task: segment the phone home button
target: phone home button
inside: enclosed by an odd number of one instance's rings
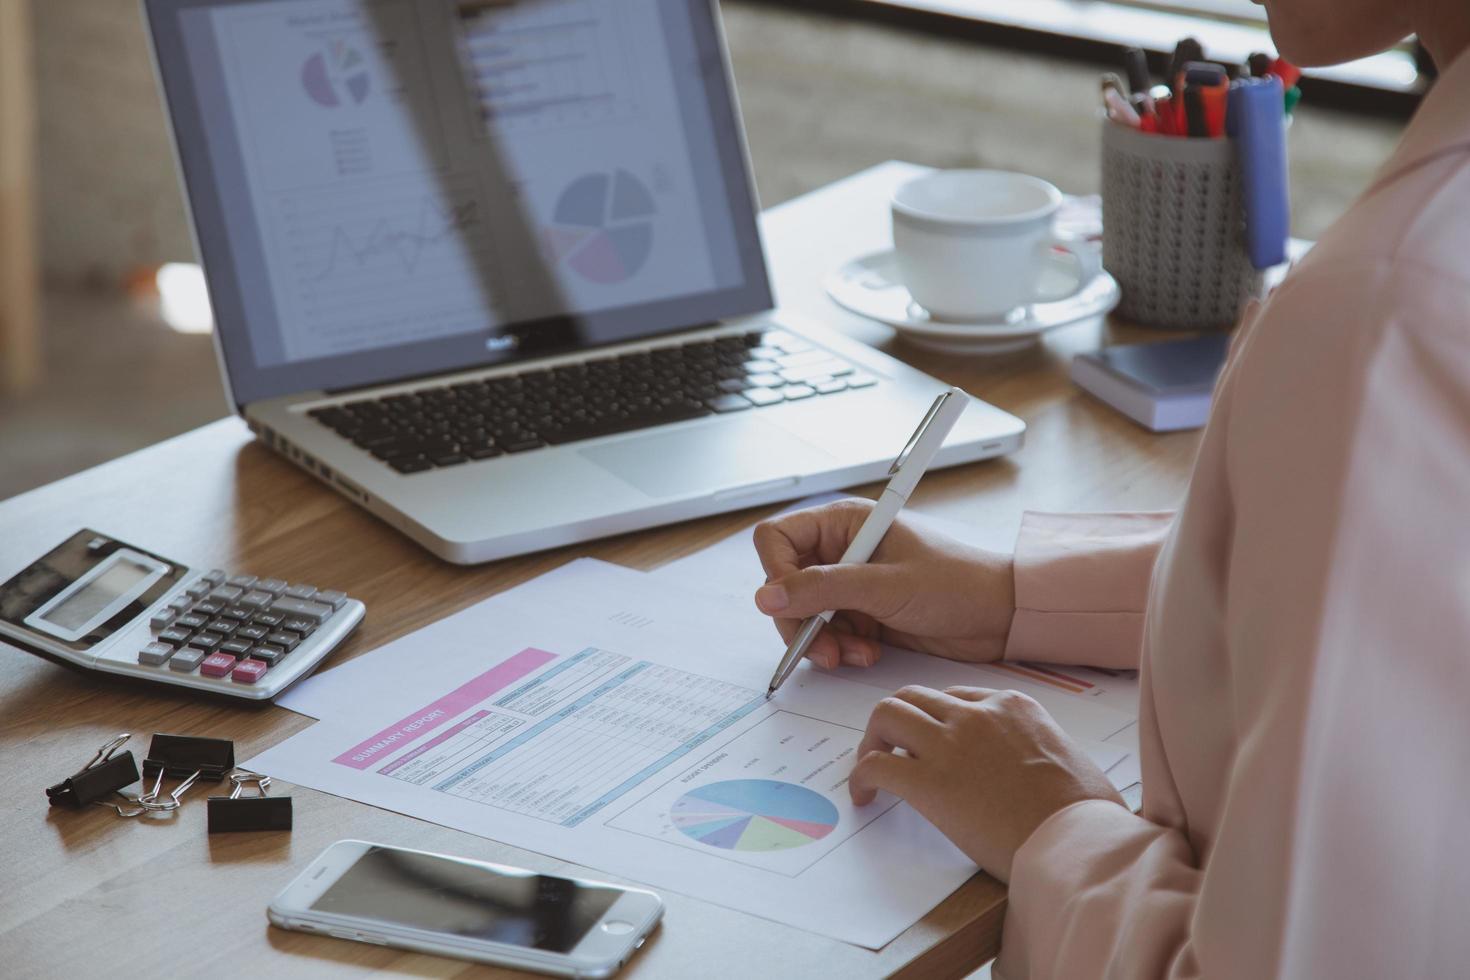
[[[611,920],[601,924],[602,930],[613,935],[625,935],[633,931],[635,927],[633,923],[621,920]]]

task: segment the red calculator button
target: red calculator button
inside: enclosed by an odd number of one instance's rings
[[[236,658],[228,654],[216,652],[210,655],[200,665],[201,675],[213,677],[223,677],[229,674],[236,663]]]
[[[265,662],[255,659],[245,659],[235,666],[231,675],[232,679],[237,682],[248,683],[254,683],[267,672],[268,666]]]

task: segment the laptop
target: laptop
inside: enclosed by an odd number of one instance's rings
[[[147,20],[216,322],[216,346],[231,403],[264,444],[449,562],[475,563],[880,479],[943,384],[877,351],[774,308],[756,217],[757,206],[716,3],[703,0],[145,0]],[[1018,448],[1025,424],[976,400],[952,433],[936,465],[955,465]]]

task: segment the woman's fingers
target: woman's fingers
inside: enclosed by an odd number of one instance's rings
[[[861,756],[849,778],[849,788],[852,801],[856,806],[864,806],[872,802],[880,789],[906,799],[914,792],[919,774],[917,760],[879,751],[874,751]]]
[[[838,564],[811,566],[767,583],[755,592],[756,606],[767,615],[803,619],[826,610],[853,611],[882,620],[892,615],[903,604],[904,596],[893,566],[878,564]]]
[[[843,500],[819,507],[792,512],[760,523],[754,531],[754,542],[759,558],[769,580],[781,578],[798,570],[806,564],[835,562],[839,557],[873,505],[869,501]]]
[[[945,721],[953,717],[960,706],[960,699],[947,691],[943,692],[917,685],[912,685],[899,689],[892,697],[913,705],[939,721]],[[952,687],[949,691],[959,690]]]
[[[922,757],[935,743],[942,724],[922,708],[897,697],[886,697],[875,706],[858,749],[859,758],[871,751],[890,751],[894,748],[901,748],[913,755]]]

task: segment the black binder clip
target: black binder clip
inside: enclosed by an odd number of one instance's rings
[[[143,775],[145,785],[151,778],[152,788],[138,797],[137,805],[151,813],[170,812],[179,809],[181,797],[199,778],[217,782],[234,768],[234,748],[231,740],[155,733],[151,741],[148,755],[144,760]],[[165,798],[160,799],[164,775],[184,780]]]
[[[165,734],[154,734],[144,765],[143,774],[145,779],[153,778],[160,772],[172,778],[186,778],[197,773],[197,778],[218,782],[234,769],[234,749],[232,740]]]
[[[118,750],[132,737],[129,733],[121,733],[100,747],[89,762],[78,772],[46,790],[50,805],[79,808],[92,803],[101,803],[105,806],[114,804],[104,802],[106,798],[139,779],[139,772],[131,750],[118,754]]]
[[[229,797],[210,797],[207,802],[207,833],[288,830],[292,829],[292,801],[290,797],[268,797],[267,792],[271,782],[271,777],[238,769],[229,776],[234,787]],[[241,795],[246,783],[255,783],[259,791],[257,796],[245,797]]]

